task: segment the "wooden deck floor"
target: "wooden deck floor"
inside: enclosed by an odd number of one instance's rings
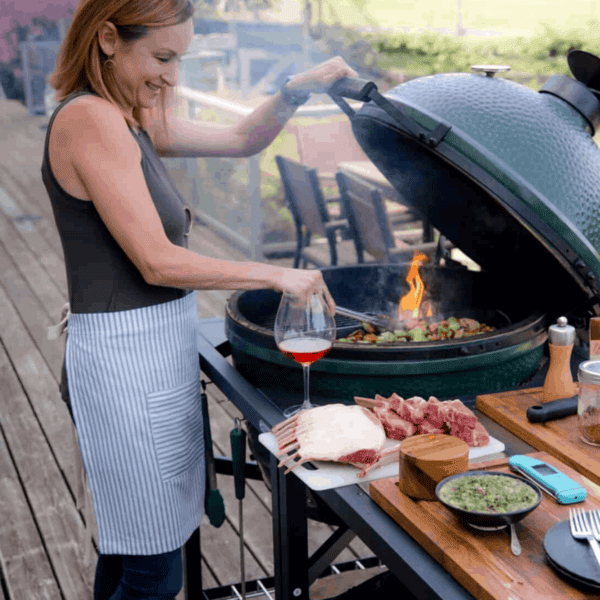
[[[13,101],[0,101],[0,600],[91,600],[96,551],[89,566],[83,564],[81,543],[85,519],[75,504],[75,470],[72,449],[71,419],[57,388],[64,351],[64,340],[48,341],[46,328],[58,321],[62,305],[67,301],[63,253],[40,173],[46,117],[28,117],[21,105]],[[239,581],[238,514],[232,479],[219,475],[219,487],[226,503],[227,520],[219,530],[212,527],[206,519],[202,527],[202,573],[205,589]],[[262,481],[249,481],[244,506],[247,579],[262,578],[273,574],[270,494]],[[213,385],[207,386],[215,454],[230,455],[229,433],[239,412]],[[243,255],[204,227],[195,226],[189,247],[200,254],[243,261]],[[222,316],[229,291],[209,291],[198,293],[199,318]],[[329,526],[310,522],[310,544],[313,551],[333,531]],[[357,539],[337,560],[343,561],[371,556],[372,552]]]

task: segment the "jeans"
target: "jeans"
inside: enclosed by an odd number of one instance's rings
[[[106,555],[100,554],[97,563],[94,590],[94,600],[174,600],[181,589],[183,584],[183,569],[181,549],[162,554],[145,556],[133,555]]]

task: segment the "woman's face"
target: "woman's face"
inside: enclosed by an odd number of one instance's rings
[[[126,45],[120,40],[112,23],[106,23],[100,32],[100,47],[114,62],[112,69],[121,90],[132,110],[136,105],[140,108],[153,108],[156,104],[162,88],[176,85],[179,62],[180,58],[186,51],[193,37],[193,23],[191,19],[183,23],[157,28],[150,28],[146,37]]]

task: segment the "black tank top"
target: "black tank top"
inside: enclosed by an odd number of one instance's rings
[[[130,260],[112,236],[100,217],[92,201],[81,201],[65,192],[54,176],[50,167],[48,146],[52,125],[58,111],[72,99],[91,92],[86,90],[73,93],[63,100],[54,111],[47,129],[44,154],[41,170],[42,178],[51,202],[64,253],[70,306],[73,313],[95,313],[127,310],[154,305],[181,298],[191,291],[171,287],[157,286],[146,283],[136,266]],[[132,134],[140,146],[142,155],[141,165],[150,194],[160,217],[168,239],[175,245],[187,248],[187,239],[184,234],[189,227],[185,204],[158,155],[147,132],[142,128],[138,134],[130,128]]]

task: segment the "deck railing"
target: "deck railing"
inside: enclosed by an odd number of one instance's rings
[[[166,159],[167,163],[189,179],[185,190],[198,217],[236,246],[246,252],[252,260],[262,260],[267,252],[289,250],[295,248],[295,243],[263,243],[264,206],[261,196],[261,153],[252,157],[237,159],[203,158]],[[193,119],[207,109],[215,111],[228,122],[233,122],[251,113],[253,109],[245,105],[179,85],[177,89],[180,98],[184,99],[182,117]],[[339,107],[333,103],[320,105],[301,106],[294,117],[325,118],[341,114]]]

